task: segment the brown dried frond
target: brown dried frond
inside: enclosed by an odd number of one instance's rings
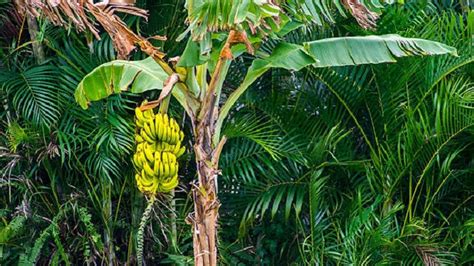
[[[343,5],[349,10],[360,26],[366,29],[372,29],[376,27],[376,21],[377,21],[379,17],[377,13],[371,11],[364,5],[359,2],[359,0],[342,0]]]
[[[20,11],[35,17],[43,15],[47,18],[54,24],[58,26],[69,27],[72,23],[78,32],[89,30],[97,39],[100,39],[97,23],[103,27],[111,37],[119,58],[126,58],[131,51],[135,49],[135,45],[139,45],[144,51],[151,55],[156,55],[162,58],[165,55],[159,51],[154,47],[144,38],[130,30],[127,26],[116,14],[117,12],[124,13],[147,18],[147,11],[130,5],[114,4],[109,4],[108,1],[94,3],[90,0],[17,0],[16,3]]]
[[[418,254],[422,259],[424,265],[429,266],[437,266],[442,265],[438,258],[435,255],[436,249],[433,248],[420,246],[421,247],[416,247],[416,251]]]
[[[131,51],[135,49],[135,43],[139,42],[142,38],[130,30],[126,25],[119,17],[114,14],[115,10],[112,8],[103,7],[100,5],[86,4],[89,11],[108,33],[111,37],[120,58],[125,58]]]
[[[55,25],[59,26],[68,27],[72,23],[78,31],[90,30],[97,38],[99,38],[97,29],[94,25],[94,21],[87,15],[87,5],[91,3],[85,1],[49,0],[16,0],[16,4],[20,12],[25,13],[31,16],[36,17],[43,15]]]

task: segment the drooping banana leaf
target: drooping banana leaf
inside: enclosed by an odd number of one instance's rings
[[[133,61],[117,60],[103,64],[93,70],[92,72],[85,76],[76,89],[75,94],[75,99],[83,108],[87,108],[90,102],[99,100],[107,97],[112,94],[128,90],[134,93],[140,93],[154,89],[162,89],[164,82],[168,76],[160,66],[151,57],[144,60],[138,61]]]
[[[412,38],[405,38],[399,35],[391,34],[392,35],[329,38],[305,43],[302,45],[282,43],[276,46],[271,55],[265,58],[254,60],[241,84],[228,98],[226,102],[223,106],[217,124],[217,130],[219,130],[225,118],[232,107],[238,99],[254,81],[268,70],[272,68],[284,68],[289,70],[298,71],[307,66],[320,67],[328,67],[396,62],[396,58],[401,57],[431,55],[439,55],[446,54],[457,55],[456,48],[437,42],[428,40]]]

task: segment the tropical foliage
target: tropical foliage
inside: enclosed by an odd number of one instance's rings
[[[218,241],[220,262],[231,265],[339,264],[443,264],[474,264],[474,159],[474,94],[472,78],[474,15],[463,1],[456,3],[414,1],[385,8],[375,28],[362,28],[346,15],[354,10],[346,10],[335,1],[288,1],[284,14],[299,17],[302,24],[279,38],[262,42],[254,56],[244,54],[230,64],[222,91],[223,99],[231,99],[236,103],[223,108],[226,118],[221,134],[227,138],[219,165],[222,170],[217,186],[221,201]],[[0,93],[2,101],[1,150],[1,191],[0,260],[2,265],[30,264],[135,263],[138,238],[144,238],[143,257],[148,264],[187,264],[193,261],[193,238],[187,218],[193,207],[190,183],[195,179],[196,168],[191,145],[192,125],[181,106],[179,87],[172,91],[178,101],[172,100],[170,111],[187,136],[188,152],[180,165],[180,186],[174,197],[164,196],[159,198],[143,235],[137,234],[145,203],[135,184],[131,156],[134,151],[134,108],[144,99],[156,99],[166,75],[141,52],[134,53],[130,61],[123,61],[124,67],[118,66],[112,38],[101,33],[101,40],[52,25],[47,19],[38,20],[39,34],[31,41],[24,20],[11,3],[0,2],[1,52]],[[228,17],[211,17],[206,24],[191,23],[213,8],[212,4],[191,11],[189,28],[184,27],[184,1],[149,1],[137,3],[151,11],[149,24],[128,15],[123,19],[130,28],[140,30],[144,36],[167,35],[169,40],[151,40],[173,55],[193,51],[192,42],[175,43],[177,36],[188,29],[201,47],[211,44],[206,37],[216,22]],[[128,80],[111,78],[117,94],[91,95],[96,67],[104,63],[118,77],[131,70],[134,83],[128,93]],[[389,62],[403,54],[426,53],[433,50],[455,53],[449,46],[457,48],[457,56],[445,55],[433,57],[397,58],[397,64],[351,66],[355,64]],[[47,58],[39,63],[31,44],[37,42],[43,46]],[[380,12],[377,1],[366,1],[371,12]],[[253,17],[243,16],[239,22],[246,28]],[[84,95],[82,105],[90,107],[85,110],[75,102]],[[334,42],[347,46],[344,55]],[[267,21],[266,12],[277,12],[267,8],[260,14]],[[437,41],[447,45],[428,43],[420,39]],[[141,63],[140,69],[150,67],[150,72],[136,71]],[[375,35],[368,40],[353,36]],[[217,5],[225,11],[232,13],[225,5]]]

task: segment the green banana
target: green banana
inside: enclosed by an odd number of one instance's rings
[[[162,119],[161,114],[156,114],[155,117],[155,132],[158,134],[160,131],[160,129],[162,126],[161,127],[162,123]]]
[[[141,143],[145,141],[140,135],[136,134],[135,136],[135,140],[137,143]]]
[[[134,138],[137,145],[132,160],[136,170],[135,178],[138,189],[143,193],[154,198],[157,192],[167,193],[174,189],[179,183],[178,175],[179,165],[176,159],[185,152],[185,148],[182,144],[184,135],[175,119],[165,114],[160,113],[154,114],[153,110],[141,111],[138,106],[135,110],[135,123],[137,128]]]
[[[179,151],[181,147],[181,142],[177,142],[176,146],[175,144],[172,151],[171,152],[176,155]]]
[[[164,137],[165,126],[164,125],[163,120],[160,114],[160,118],[161,118],[159,121],[160,125],[159,126],[158,136],[158,140],[162,141]]]
[[[163,152],[162,155],[162,161],[164,164],[168,164],[169,160],[168,162],[168,152]]]
[[[150,123],[144,123],[144,127],[143,128],[146,133],[150,139],[153,139],[151,140],[155,139],[156,136],[155,135],[151,130],[151,128],[149,124]]]
[[[147,175],[153,177],[155,174],[153,170],[148,163],[146,163],[143,165],[143,169]]]
[[[161,178],[162,180],[164,176],[164,163],[160,163],[159,175]]]
[[[167,114],[163,114],[163,123],[167,128],[169,125],[169,118]]]
[[[146,121],[146,118],[145,118],[143,113],[138,106],[136,109],[135,107],[135,114],[137,121]]]
[[[141,166],[143,166],[143,164],[147,163],[147,158],[146,160],[144,152],[140,152],[139,154],[138,152],[138,159],[140,163]]]
[[[143,117],[144,115],[145,120],[149,120],[154,118],[153,110],[149,109],[150,110],[147,110],[143,112]]]
[[[154,123],[154,119],[150,119],[152,120],[149,120],[148,124],[147,122],[149,129],[150,127],[150,131],[154,138],[156,138],[156,128]]]
[[[173,131],[171,127],[168,127],[168,143],[173,144],[174,144],[173,141]]]
[[[163,176],[166,177],[170,176],[170,165],[168,164],[164,164],[164,172]]]
[[[186,150],[184,146],[183,146],[176,155],[177,159],[178,158],[184,154]]]
[[[136,168],[141,168],[142,166],[141,162],[138,158],[138,154],[134,154],[133,157],[133,161]]]
[[[153,171],[155,176],[159,176],[160,166],[161,162],[157,159],[155,159],[155,161]]]
[[[162,183],[159,189],[163,192],[168,192],[175,188],[179,183],[178,177],[176,174],[175,176],[169,179],[165,182]]]
[[[146,130],[142,130],[141,129],[140,134],[148,143],[154,143],[154,140],[148,135],[147,134],[145,131]]]
[[[161,161],[161,153],[158,149],[155,153],[155,161]]]
[[[172,176],[176,175],[178,166],[177,163],[171,163],[170,166],[170,176]]]
[[[154,184],[152,184],[153,178],[151,177],[150,179],[145,172],[144,168],[141,172],[140,178],[141,184],[145,186],[150,186]]]
[[[175,154],[174,154],[170,152],[169,154],[168,152],[168,160],[170,164],[172,164],[176,163],[176,158]]]
[[[146,157],[149,162],[154,162],[154,153],[152,149],[151,150],[151,146],[149,146],[145,148],[144,151]]]

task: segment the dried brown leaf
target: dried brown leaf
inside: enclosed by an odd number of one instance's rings
[[[376,21],[377,21],[379,17],[377,13],[371,11],[364,5],[359,2],[359,0],[342,0],[344,6],[349,10],[360,26],[366,29],[372,29],[376,27]]]
[[[115,14],[119,12],[137,16],[147,19],[147,11],[130,5],[119,4],[109,4],[109,1],[105,1],[94,4],[91,0],[17,0],[17,7],[21,12],[25,12],[35,17],[39,17],[42,14],[51,21],[54,25],[68,27],[72,24],[80,32],[88,30],[98,39],[100,40],[99,31],[96,27],[97,21],[112,38],[114,46],[118,53],[118,57],[124,59],[134,50],[137,44],[146,54],[163,58],[165,55],[156,48],[144,38],[130,30],[127,25]]]

